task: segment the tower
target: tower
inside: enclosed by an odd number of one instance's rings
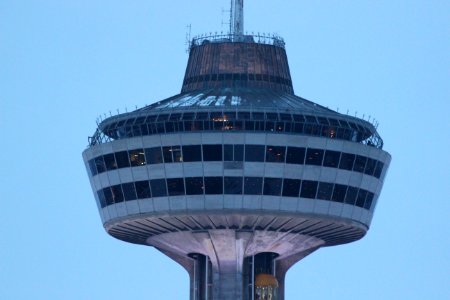
[[[105,119],[98,126],[83,156],[105,230],[115,238],[132,243],[153,246],[183,266],[190,275],[190,300],[284,299],[284,281],[287,270],[295,263],[319,248],[353,242],[363,237],[368,230],[390,161],[390,155],[382,150],[383,142],[373,124],[361,119],[338,113],[295,95],[292,83],[284,41],[280,37],[244,34],[243,0],[233,0],[230,34],[195,38],[191,41],[189,57],[181,92],[174,96],[134,111]]]

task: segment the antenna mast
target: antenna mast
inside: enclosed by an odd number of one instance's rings
[[[235,39],[244,35],[244,0],[231,0],[231,13],[230,20],[231,18],[230,27],[231,34]]]

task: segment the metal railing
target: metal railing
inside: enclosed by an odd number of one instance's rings
[[[229,33],[209,33],[209,34],[197,36],[193,38],[190,44],[190,48],[197,46],[203,45],[209,43],[235,42],[256,43],[261,44],[272,45],[280,47],[285,48],[285,43],[283,38],[277,35],[264,34],[258,33],[247,34],[241,35]]]

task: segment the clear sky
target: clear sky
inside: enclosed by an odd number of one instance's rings
[[[101,114],[139,107],[179,93],[188,56],[185,51],[186,25],[192,24],[192,34],[226,31],[227,16],[221,9],[228,9],[228,0],[158,1],[76,0],[0,0],[0,202],[0,299],[84,300],[121,299],[188,299],[188,275],[182,268],[152,248],[124,243],[107,235],[102,227],[81,155],[95,129],[95,120]],[[450,2],[446,0],[357,0],[285,1],[246,0],[246,27],[248,31],[277,33],[285,38],[296,94],[342,112],[375,117],[380,122],[379,131],[385,142],[385,148],[393,158],[370,230],[365,238],[355,243],[319,250],[295,265],[287,274],[287,299],[409,299],[450,299]]]

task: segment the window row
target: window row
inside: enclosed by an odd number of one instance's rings
[[[154,198],[158,197],[192,195],[261,195],[291,197],[298,197],[312,199],[328,200],[353,205],[370,210],[374,198],[374,194],[366,190],[344,185],[330,183],[305,180],[283,178],[255,177],[189,177],[185,178],[154,179],[121,184],[105,188],[101,190],[97,191],[100,204],[102,208],[111,204],[140,199]]]
[[[283,78],[279,76],[275,76],[266,74],[255,74],[249,73],[251,74],[241,73],[243,74],[235,73],[222,73],[220,74],[209,74],[190,77],[184,80],[183,84],[186,85],[199,82],[220,81],[225,81],[229,80],[238,81],[260,81],[276,83],[283,84],[291,86],[292,84],[290,79]]]
[[[311,148],[295,147],[254,145],[230,144],[213,144],[211,145],[203,145],[169,146],[130,150],[113,153],[97,157],[89,161],[90,170],[93,176],[108,171],[133,166],[137,166],[166,163],[212,161],[261,162],[282,163],[304,165],[302,164],[336,168],[358,172],[380,178],[384,165],[382,162],[364,156],[336,151]]]

